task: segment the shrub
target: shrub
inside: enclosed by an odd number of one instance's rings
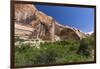
[[[86,37],[88,38],[83,38],[80,42],[80,47],[78,51],[78,54],[88,56],[92,55],[91,54],[92,49],[94,49],[93,45],[94,46],[96,46],[92,44],[94,43],[92,38],[90,37]]]
[[[40,48],[32,47],[30,47],[30,44],[23,44],[22,43],[21,48],[15,48],[15,65],[19,66],[22,65],[30,65],[34,64],[32,65],[37,64],[51,64],[62,63],[75,62],[82,61],[86,61],[86,58],[84,58],[84,55],[80,55],[76,53],[78,50],[80,46],[80,45],[79,41],[73,40],[68,40],[64,41],[58,41],[53,43],[49,43],[45,42],[47,43],[42,43],[40,44]],[[84,42],[82,45],[85,44]]]

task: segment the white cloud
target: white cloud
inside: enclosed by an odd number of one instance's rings
[[[86,32],[86,34],[90,34],[90,35],[94,32],[92,31],[88,32]]]

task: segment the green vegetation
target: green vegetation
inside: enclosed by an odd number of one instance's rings
[[[78,54],[82,55],[91,56],[93,49],[94,51],[95,45],[95,41],[93,36],[88,36],[90,37],[84,38],[81,40],[80,41],[80,47],[78,51]]]
[[[95,45],[93,41],[94,39],[92,37],[88,37],[81,40],[82,41],[73,40],[59,41],[51,43],[46,43],[48,42],[42,43],[40,44],[40,48],[32,47],[30,47],[30,44],[26,43],[28,44],[21,44],[21,48],[16,47],[15,50],[15,65],[20,66],[25,65],[44,64],[50,64],[63,63],[76,62],[80,62],[89,61],[90,59],[94,60],[93,59],[90,55],[91,54],[91,50],[93,50]]]

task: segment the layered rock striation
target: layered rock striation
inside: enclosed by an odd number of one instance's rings
[[[15,36],[19,36],[19,37],[27,40],[30,39],[34,39],[39,38],[45,41],[45,40],[54,41],[62,40],[71,39],[79,40],[85,37],[85,34],[76,29],[73,28],[68,26],[64,26],[62,25],[58,22],[52,17],[47,15],[41,11],[37,10],[35,6],[36,5],[30,4],[16,4],[15,7]]]

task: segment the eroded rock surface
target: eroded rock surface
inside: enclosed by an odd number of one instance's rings
[[[16,4],[15,7],[15,32],[16,30],[15,34],[16,36],[23,37],[27,39],[34,39],[38,37],[39,38],[43,40],[60,40],[73,39],[77,40],[81,39],[85,37],[85,34],[76,29],[73,28],[68,26],[64,26],[62,25],[58,22],[52,17],[47,15],[41,11],[37,10],[35,6],[36,5],[30,4]]]

